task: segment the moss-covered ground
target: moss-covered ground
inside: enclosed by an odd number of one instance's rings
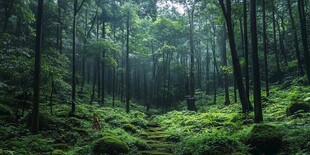
[[[92,105],[81,102],[77,106],[77,110],[75,116],[69,116],[70,105],[64,104],[54,104],[53,114],[50,113],[48,104],[42,104],[40,116],[41,128],[39,135],[32,135],[29,130],[29,114],[15,121],[13,113],[9,107],[1,105],[0,138],[0,155],[17,155],[22,154],[29,155],[50,154],[54,155],[71,154],[156,154],[208,155],[239,154],[310,154],[310,86],[303,86],[303,79],[291,80],[289,84],[275,85],[271,87],[270,96],[266,97],[263,92],[263,105],[264,123],[258,124],[253,123],[253,113],[241,113],[240,103],[234,103],[231,92],[231,104],[225,107],[223,93],[218,93],[217,105],[213,105],[212,96],[202,96],[197,101],[198,112],[183,110],[186,106],[184,102],[180,103],[177,111],[171,111],[160,115],[157,110],[152,110],[153,115],[149,117],[144,113],[145,109],[143,106],[133,103],[131,112],[127,114],[122,103],[117,100],[115,108],[108,106],[100,106],[94,102]],[[102,129],[98,130],[93,128],[94,114],[98,116]],[[106,104],[111,105],[110,98]]]

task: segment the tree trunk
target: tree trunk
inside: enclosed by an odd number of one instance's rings
[[[239,93],[239,97],[241,101],[242,107],[242,111],[245,112],[249,111],[251,106],[244,88],[242,75],[240,63],[239,58],[237,53],[235,41],[233,28],[232,24],[231,13],[231,2],[230,0],[226,0],[227,6],[226,10],[225,7],[223,0],[219,0],[224,15],[226,20],[227,27],[231,52],[233,66],[234,74],[237,84],[238,91]]]
[[[7,29],[7,25],[10,17],[11,17],[11,11],[13,6],[14,0],[7,0],[6,4],[5,2],[6,6],[4,6],[5,11],[4,16],[5,14],[5,18],[2,32],[5,33],[6,29]]]
[[[298,8],[300,20],[301,32],[302,37],[302,41],[304,53],[304,60],[306,68],[308,80],[308,84],[310,84],[310,62],[309,53],[307,37],[307,33],[306,16],[304,8],[304,1],[302,0],[298,0]]]
[[[274,7],[272,11],[273,17],[273,29],[274,43],[274,47],[276,59],[277,72],[279,73],[281,72],[279,60],[278,51],[277,45],[276,30],[276,24],[275,13],[275,9]]]
[[[292,4],[290,0],[287,0],[288,6],[288,8],[291,24],[294,35],[294,43],[296,56],[298,63],[299,71],[302,76],[304,75],[304,72],[302,63],[300,55],[299,43],[297,33],[297,31],[294,18],[293,17],[292,10],[291,6]]]
[[[130,100],[130,76],[129,59],[129,39],[130,31],[129,33],[130,29],[129,31],[130,24],[129,22],[130,18],[129,20],[130,16],[128,11],[127,18],[126,27],[127,31],[126,38],[126,75],[125,82],[126,98],[126,112],[129,113],[130,109],[130,104],[129,106]]]
[[[262,109],[261,104],[261,96],[260,77],[260,71],[258,53],[257,33],[256,18],[256,0],[251,0],[250,3],[250,11],[251,27],[251,31],[252,51],[253,64],[254,90],[253,94],[254,98],[254,106],[255,122],[258,123],[263,121]]]
[[[194,14],[194,9],[193,7],[189,15],[190,35],[189,33],[190,41],[190,66],[189,83],[189,94],[190,98],[194,98],[195,89],[194,72],[194,60],[195,56],[194,49],[193,32],[194,24],[193,26]],[[189,102],[188,103],[188,110],[196,111],[197,109],[194,100]]]
[[[93,68],[94,72],[93,79],[92,92],[90,100],[90,103],[88,104],[92,104],[95,96],[95,87],[97,79],[97,68],[98,62],[97,64],[98,59],[97,62],[95,59],[94,62],[94,70]]]
[[[268,69],[268,65],[267,48],[267,41],[266,24],[266,15],[265,4],[265,0],[262,1],[263,13],[263,39],[264,55],[264,62],[265,78],[266,94],[267,98],[269,95],[269,82]]]
[[[102,65],[101,72],[101,85],[102,83],[101,88],[101,104],[103,107],[105,103],[104,99],[105,97],[105,59],[106,49],[103,48],[102,51],[102,58],[101,67]],[[102,38],[105,39],[106,35],[106,30],[105,26],[106,27],[104,18],[103,16],[102,23]]]
[[[32,116],[32,126],[31,131],[33,134],[37,134],[39,130],[39,106],[40,90],[41,62],[41,52],[42,30],[42,26],[43,6],[43,0],[38,0],[37,12],[36,29],[36,34],[35,53],[35,57],[34,76],[34,91],[33,89],[34,95],[33,103]]]
[[[249,83],[249,59],[248,42],[248,36],[247,19],[247,0],[243,0],[243,17],[244,23],[243,21],[244,27],[244,48],[245,64],[245,82],[246,94],[249,101],[249,88],[250,90]]]
[[[222,46],[222,51],[223,67],[227,68],[225,67],[227,67],[227,63],[226,48],[226,41],[227,37],[226,28],[224,24],[223,28],[223,32],[222,41],[223,45]],[[229,93],[228,79],[228,75],[226,71],[224,71],[224,79],[225,95],[225,105],[229,105],[230,104]]]

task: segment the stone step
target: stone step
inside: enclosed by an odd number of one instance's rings
[[[149,139],[156,140],[162,140],[166,139],[167,135],[150,135],[146,137]]]
[[[155,150],[151,150],[147,151],[140,151],[140,154],[143,155],[173,155],[173,153],[164,152]]]
[[[147,127],[160,127],[160,125],[159,124],[154,122],[151,122],[147,124]]]
[[[165,130],[161,128],[149,128],[144,131],[153,132],[161,132]]]

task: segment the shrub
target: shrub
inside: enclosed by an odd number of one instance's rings
[[[289,154],[294,154],[299,151],[303,150],[309,152],[310,152],[310,129],[309,127],[307,128],[298,128],[290,130],[288,130],[287,134],[284,136],[283,141],[285,147],[283,147],[286,153],[287,152]]]
[[[6,105],[0,104],[0,119],[6,120],[7,121],[11,121],[15,119],[15,117],[11,109],[11,108]]]
[[[83,125],[81,125],[81,121],[77,118],[73,117],[69,117],[65,122],[67,126],[72,127],[70,128],[74,127],[79,128]]]
[[[241,151],[241,143],[240,143],[235,139],[227,135],[225,135],[218,133],[212,133],[210,134],[206,134],[200,135],[186,139],[186,140],[177,146],[176,152],[178,152],[183,155],[191,154],[195,155],[206,154],[232,154],[230,153]]]
[[[129,152],[129,148],[127,144],[124,142],[115,138],[110,136],[106,136],[96,141],[93,148],[93,153],[95,154],[99,154],[108,153],[112,155],[117,155],[121,153],[127,153]]]
[[[40,130],[45,129],[49,129],[50,126],[54,124],[54,122],[52,118],[49,114],[44,112],[40,112],[39,115],[39,128]],[[25,117],[26,119],[26,125],[29,129],[31,127],[32,123],[32,114],[30,113]]]
[[[0,149],[0,155],[13,155],[13,152],[11,151],[4,150]]]
[[[279,130],[275,126],[264,124],[258,124],[253,127],[250,133],[249,138],[247,141],[247,142],[252,148],[253,153],[256,154],[274,154],[278,152],[282,145],[282,136]]]
[[[134,125],[130,124],[125,124],[123,127],[124,130],[132,133],[137,133],[137,129]]]
[[[53,155],[64,155],[65,153],[61,150],[55,150],[50,154]]]

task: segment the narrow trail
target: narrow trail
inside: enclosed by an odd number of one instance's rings
[[[143,155],[173,155],[173,153],[172,149],[174,145],[173,143],[169,142],[166,141],[166,137],[168,136],[160,126],[159,124],[154,123],[150,123],[147,125],[146,134],[146,135],[141,136],[141,139],[145,141],[150,147],[151,145],[151,148],[152,149],[139,151],[140,154]]]

